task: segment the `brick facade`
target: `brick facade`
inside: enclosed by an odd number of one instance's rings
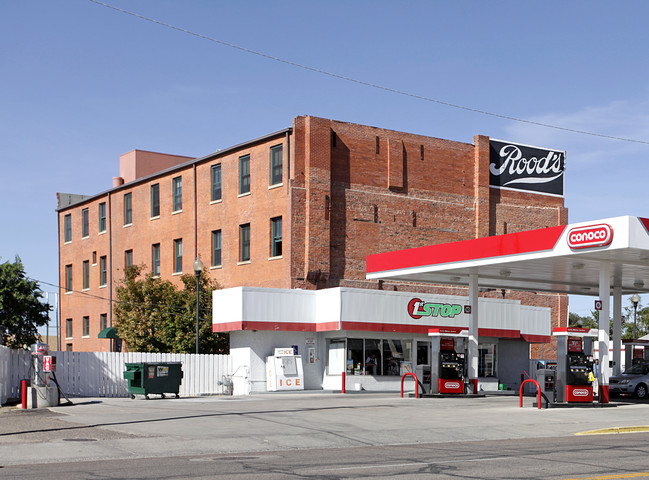
[[[193,274],[192,262],[198,252],[206,267],[204,271],[225,288],[243,285],[265,287],[315,289],[338,286],[432,292],[466,295],[466,288],[388,283],[365,280],[365,257],[370,254],[568,223],[563,198],[489,188],[489,137],[475,135],[473,144],[468,144],[308,116],[294,118],[292,128],[198,159],[161,155],[160,170],[156,170],[156,154],[149,152],[130,151],[121,161],[134,164],[119,171],[136,173],[107,192],[58,207],[61,285],[65,287],[66,265],[73,265],[73,292],[61,294],[62,349],[68,345],[74,350],[109,350],[109,340],[97,339],[100,315],[104,312],[112,323],[110,303],[123,271],[126,250],[133,251],[133,262],[151,267],[153,244],[160,244],[160,276],[178,282],[178,275],[173,273],[174,240],[183,239],[182,271]],[[567,322],[567,296],[507,291],[508,298],[517,298],[527,304],[553,307],[553,327]],[[270,186],[270,148],[282,145],[283,182]],[[282,256],[271,256],[271,218],[282,218]],[[239,194],[239,158],[250,154],[250,193]],[[239,228],[250,224],[250,261],[240,261]],[[221,164],[222,199],[211,201],[211,168]],[[222,262],[212,267],[211,234],[220,229],[222,237]],[[172,213],[172,179],[182,177],[182,211]],[[151,218],[151,185],[159,184],[160,216]],[[101,202],[107,204],[107,232],[98,233],[98,209]],[[90,236],[81,239],[81,212],[86,207],[90,214]],[[132,224],[124,226],[124,195],[132,195]],[[99,257],[108,258],[107,286],[100,286]],[[83,260],[90,260],[90,288],[82,292]],[[72,242],[64,242],[65,215],[72,216]],[[83,316],[90,317],[90,334],[83,336]],[[72,336],[66,338],[66,319],[72,319]],[[501,292],[488,292],[484,295],[501,295]],[[146,167],[137,168],[139,159]]]

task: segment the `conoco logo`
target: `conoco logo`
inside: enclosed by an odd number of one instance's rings
[[[571,393],[575,396],[589,396],[589,391],[585,389],[576,389]]]
[[[600,224],[598,225],[588,226],[571,229],[568,233],[568,244],[570,248],[576,249],[598,247],[608,245],[612,242],[613,234],[612,228],[606,224]]]
[[[457,382],[445,382],[444,385],[447,388],[460,388],[460,384]]]

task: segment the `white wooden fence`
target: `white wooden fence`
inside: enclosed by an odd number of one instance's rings
[[[232,362],[229,355],[164,354],[142,353],[76,352],[58,351],[50,353],[56,357],[56,377],[63,392],[69,397],[128,397],[128,383],[123,377],[126,363],[159,362],[181,362],[183,374],[179,395],[186,396],[221,394],[230,394],[228,389],[222,381],[232,373]],[[0,403],[5,403],[8,398],[19,398],[20,379],[29,378],[31,354],[0,347]]]
[[[20,398],[20,380],[30,378],[31,360],[31,354],[23,350],[18,351],[10,349],[4,346],[0,346],[0,405],[4,404],[10,398]]]

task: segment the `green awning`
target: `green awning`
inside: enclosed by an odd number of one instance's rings
[[[98,334],[98,338],[104,338],[117,339],[121,338],[118,335],[116,328],[112,327],[109,327],[104,329]]]

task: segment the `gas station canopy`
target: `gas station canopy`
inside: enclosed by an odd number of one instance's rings
[[[477,392],[479,314],[478,309],[478,297],[479,287],[598,296],[599,323],[598,346],[600,365],[612,365],[614,374],[620,374],[621,338],[621,295],[649,291],[649,219],[625,216],[613,218],[456,242],[372,255],[367,257],[367,278],[423,283],[468,285],[471,310],[468,337],[469,380],[473,385],[473,392]],[[608,368],[601,368],[599,372],[600,403],[608,403]],[[611,294],[613,298],[613,361],[609,363],[609,326]]]
[[[367,256],[367,278],[424,283],[468,285],[470,275],[477,275],[480,287],[599,296],[601,267],[604,263],[610,265],[610,288],[621,287],[621,294],[649,292],[649,219],[629,216],[573,224],[397,251]]]

